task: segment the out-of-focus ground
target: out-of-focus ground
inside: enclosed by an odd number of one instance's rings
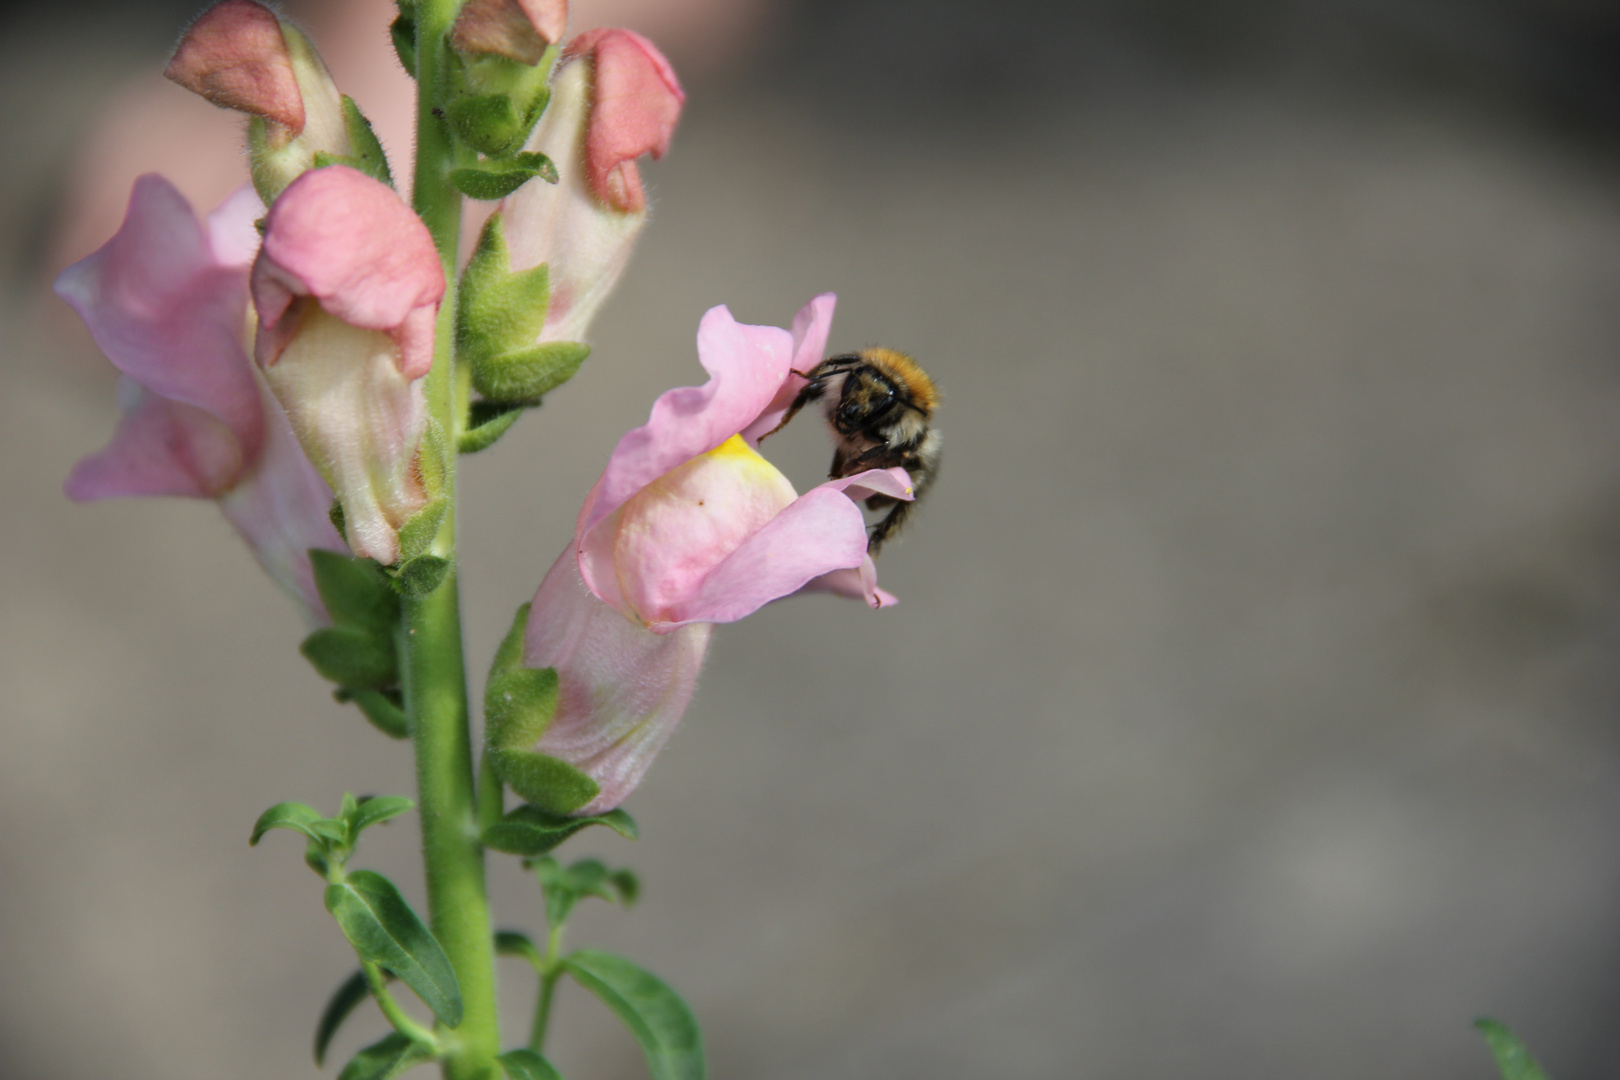
[[[495,449],[463,463],[466,611],[474,672],[568,537],[574,512],[613,443],[666,387],[701,379],[691,340],[701,311],[723,301],[743,320],[782,324],[817,290],[840,292],[834,348],[885,342],[917,353],[943,385],[948,456],[937,491],[881,567],[902,606],[880,614],[822,597],[781,603],[720,632],[695,707],[629,807],[643,825],[639,844],[587,832],[562,851],[634,864],[646,890],[637,910],[583,907],[572,939],[627,952],[680,987],[702,1021],[716,1078],[1489,1078],[1471,1018],[1490,1012],[1521,1030],[1558,1080],[1620,1074],[1620,195],[1612,15],[1573,4],[953,5],[891,2],[780,7],[752,51],[697,78],[673,153],[653,171],[656,217],[581,375]],[[102,444],[115,419],[110,379],[62,314],[38,315],[72,147],[105,93],[159,60],[186,10],[168,6],[160,29],[39,8],[9,15],[0,49],[0,235],[7,256],[0,436],[0,1075],[8,1079],[307,1077],[314,1016],[352,964],[289,835],[246,847],[253,817],[281,798],[332,806],[342,791],[410,793],[410,757],[331,700],[294,650],[302,627],[211,506],[167,500],[70,506],[58,491],[72,460]],[[562,999],[554,1059],[575,1080],[643,1075],[634,1043],[577,990]],[[361,857],[418,897],[411,824],[369,833]],[[541,926],[537,891],[509,859],[496,858],[491,877],[500,924]],[[769,447],[802,485],[814,482],[826,450],[811,424]],[[515,1042],[533,996],[516,969],[503,991]],[[337,1059],[380,1032],[369,1015],[339,1039]]]

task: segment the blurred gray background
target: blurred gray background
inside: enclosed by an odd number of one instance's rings
[[[917,353],[943,386],[946,463],[936,492],[880,568],[903,605],[880,614],[824,597],[786,601],[719,632],[695,705],[629,808],[643,825],[639,844],[587,832],[562,850],[635,866],[646,893],[634,911],[584,906],[571,939],[632,955],[683,990],[702,1022],[717,1079],[1490,1078],[1471,1018],[1489,1012],[1517,1027],[1559,1080],[1620,1076],[1620,156],[1620,12],[1596,1],[1099,3],[733,0],[669,46],[691,93],[673,152],[651,171],[655,217],[581,375],[491,452],[465,461],[464,576],[474,685],[508,619],[567,541],[578,503],[616,440],[666,387],[700,380],[692,335],[708,305],[780,326],[816,291],[840,293],[833,348],[885,343]],[[41,283],[98,241],[66,251],[86,175],[125,191],[118,163],[84,149],[105,99],[160,64],[191,4],[154,0],[11,7],[0,22],[0,233],[5,273],[0,468],[0,1075],[6,1079],[313,1077],[308,1042],[321,1002],[353,965],[289,836],[246,847],[254,816],[282,798],[332,807],[342,792],[411,793],[410,754],[334,703],[294,650],[303,628],[210,505],[173,500],[70,506],[58,492],[73,459],[102,445],[115,419],[108,368]],[[644,1076],[634,1042],[577,989],[562,998],[553,1055],[570,1080]],[[369,833],[360,858],[419,896],[412,823]],[[510,858],[490,868],[499,924],[541,928],[538,892]],[[768,447],[801,486],[816,482],[827,451],[812,423]],[[532,982],[514,967],[502,985],[514,1043],[530,1009]],[[381,1031],[367,1013],[339,1039],[336,1061]]]

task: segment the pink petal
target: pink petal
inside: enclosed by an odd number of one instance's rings
[[[724,305],[710,309],[703,318],[698,335],[699,358],[711,377],[704,386],[672,388],[657,399],[646,424],[627,433],[617,444],[605,471],[582,508],[576,529],[576,542],[582,545],[588,532],[642,488],[675,467],[717,447],[749,425],[776,394],[791,363],[792,338],[780,328],[738,324]]]
[[[304,173],[277,198],[269,213],[263,245],[252,272],[251,288],[261,321],[258,350],[261,363],[273,363],[296,328],[297,319],[282,319],[297,296],[312,296],[326,310],[349,325],[391,333],[401,345],[400,369],[409,379],[423,376],[432,364],[433,311],[446,289],[442,265],[426,227],[390,187],[346,166],[331,166]]]
[[[640,211],[647,205],[634,160],[645,152],[659,158],[667,149],[684,103],[684,93],[669,62],[650,41],[633,31],[602,27],[577,36],[568,47],[569,56],[590,55],[594,62],[594,98],[587,135],[586,152],[590,182],[598,197],[621,211]]]
[[[793,356],[791,370],[768,406],[741,434],[751,446],[757,446],[761,438],[776,428],[807,381],[800,373],[809,373],[825,356],[837,294],[824,293],[815,297],[796,314],[792,322]]]
[[[669,610],[667,621],[649,624],[652,629],[662,631],[694,622],[721,623],[736,621],[772,601],[795,592],[810,581],[832,571],[859,566],[866,555],[867,541],[864,520],[858,507],[840,492],[823,485],[804,495],[742,543],[704,578],[686,602]]]
[[[75,502],[117,497],[163,495],[213,498],[229,487],[243,467],[241,447],[231,430],[208,411],[135,388],[140,398],[123,416],[108,447],[77,462],[63,489]]]
[[[268,9],[252,0],[225,0],[205,12],[188,29],[164,73],[166,77],[219,106],[248,112],[281,124],[296,134],[305,127],[304,104],[278,18]]]
[[[253,459],[264,432],[258,394],[245,349],[247,278],[243,267],[220,263],[186,199],[164,178],[151,173],[136,180],[126,217],[117,234],[98,251],[61,272],[54,289],[82,317],[95,340],[118,369],[155,394],[201,408],[223,421],[236,434],[244,461]]]
[[[220,265],[247,270],[260,247],[261,237],[254,223],[265,215],[265,207],[250,182],[238,187],[207,216],[208,243],[214,261]]]
[[[701,624],[655,635],[594,598],[579,578],[571,551],[565,551],[552,566],[534,597],[526,632],[524,662],[531,667],[555,667],[559,676],[560,701],[554,719],[534,749],[560,758],[591,775],[601,787],[600,795],[576,814],[596,814],[615,807],[630,794],[675,728],[690,701],[712,629]]]
[[[458,52],[492,54],[531,65],[540,62],[547,46],[561,41],[567,18],[567,0],[466,0],[452,29],[451,44]]]
[[[895,605],[899,602],[896,597],[876,585],[876,570],[874,560],[868,555],[857,568],[835,570],[812,580],[799,590],[800,594],[823,592],[866,602],[870,607],[877,609]]]

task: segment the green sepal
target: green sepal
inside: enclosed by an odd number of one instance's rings
[[[1547,1075],[1543,1068],[1534,1058],[1522,1040],[1503,1024],[1491,1018],[1483,1017],[1474,1020],[1474,1027],[1481,1032],[1494,1058],[1503,1080],[1547,1080]]]
[[[516,931],[499,931],[494,936],[494,947],[496,955],[524,959],[539,972],[545,964],[540,950],[527,935]]]
[[[639,831],[634,819],[625,811],[617,808],[600,815],[572,817],[550,812],[535,805],[522,805],[509,812],[499,821],[484,830],[481,840],[487,848],[510,854],[532,858],[545,855],[582,829],[595,825],[607,826],[628,839],[637,840]]]
[[[430,594],[440,586],[451,568],[451,560],[436,555],[426,554],[411,559],[401,564],[391,578],[394,589],[403,596],[419,599]]]
[[[544,1057],[532,1050],[524,1048],[507,1052],[497,1056],[496,1060],[500,1063],[509,1080],[562,1080],[561,1074]]]
[[[537,177],[552,185],[558,182],[559,175],[555,165],[547,156],[538,152],[526,151],[509,158],[496,158],[481,162],[474,166],[455,169],[449,175],[450,183],[464,195],[482,201],[492,201],[501,199],[515,191],[525,183]]]
[[[380,638],[366,631],[350,626],[333,626],[315,630],[298,647],[321,676],[342,686],[358,689],[382,689],[398,681],[397,660],[391,637]]]
[[[563,966],[578,983],[593,993],[616,1014],[640,1044],[654,1080],[703,1080],[705,1072],[702,1038],[694,1016],[679,995],[658,978],[619,956],[594,950],[581,950],[563,959]]]
[[[438,942],[387,877],[363,870],[351,873],[341,882],[326,887],[325,905],[361,958],[386,967],[415,992],[441,1022],[452,1028],[461,1023],[462,1002],[454,970]]]
[[[464,144],[483,154],[498,155],[509,150],[527,135],[524,119],[518,112],[509,96],[505,94],[478,94],[458,98],[451,103],[447,111],[447,116],[456,135]]]
[[[533,345],[472,361],[472,378],[475,388],[486,398],[501,402],[532,402],[574,377],[590,352],[590,346],[582,342],[555,341]]]
[[[343,687],[333,692],[334,699],[341,703],[354,703],[370,723],[380,731],[392,738],[402,740],[410,737],[409,720],[398,699],[397,692],[359,689]]]
[[[470,404],[468,429],[461,435],[458,447],[459,453],[466,454],[476,453],[488,448],[501,438],[516,422],[528,406],[522,403],[515,404],[475,400]]]
[[[339,1074],[337,1080],[389,1080],[411,1067],[434,1059],[436,1055],[433,1048],[395,1031],[357,1052]]]
[[[528,616],[532,606],[531,602],[525,602],[517,608],[512,623],[493,656],[487,679],[492,681],[504,674],[522,669],[523,652]],[[488,693],[486,689],[486,710],[488,705]]]
[[[363,970],[358,970],[337,988],[323,1010],[318,1022],[314,1042],[314,1059],[317,1066],[323,1065],[326,1052],[332,1039],[343,1023],[358,1005],[369,997],[370,989]]]
[[[588,775],[562,759],[528,750],[491,750],[490,758],[497,774],[517,794],[542,812],[558,815],[567,815],[588,803],[600,793],[600,786]]]
[[[250,839],[250,846],[256,846],[266,832],[276,828],[287,828],[301,833],[312,841],[323,842],[314,828],[315,823],[325,820],[323,815],[307,805],[296,802],[282,802],[271,807],[262,813],[255,823]]]
[[[344,113],[346,130],[352,150],[350,155],[336,155],[318,150],[313,156],[314,167],[318,168],[336,164],[351,167],[391,187],[393,180],[385,153],[368,120],[349,96],[343,94],[341,98]]]
[[[559,695],[558,676],[554,668],[537,669],[520,667],[492,677],[486,687],[484,703],[487,741],[497,751],[516,750],[533,746],[549,726],[554,715]]]
[[[401,562],[406,562],[427,553],[437,536],[449,507],[449,500],[440,496],[430,501],[408,519],[399,530]]]
[[[342,539],[347,543],[348,539],[346,529],[346,516],[340,501],[335,498],[328,510],[328,516],[329,520]],[[264,223],[265,219],[260,218],[255,224],[262,238],[265,232]]]
[[[390,36],[397,56],[406,72],[414,79],[417,73],[414,19],[409,19],[402,14],[392,21],[389,27]]]
[[[313,547],[308,553],[317,591],[332,621],[339,626],[349,626],[369,632],[378,638],[391,639],[399,618],[399,599],[390,587],[387,576],[374,560],[355,558]]]
[[[496,213],[487,220],[458,285],[455,338],[457,353],[470,360],[510,351],[534,343],[544,325],[549,299],[549,272],[546,263],[514,274],[511,270],[509,249],[504,238],[504,215]]]
[[[381,824],[414,808],[415,804],[411,799],[397,796],[378,796],[359,799],[353,810],[345,810],[344,816],[349,825],[351,842],[357,839],[364,830],[374,825]]]

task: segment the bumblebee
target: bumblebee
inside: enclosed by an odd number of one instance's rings
[[[786,425],[805,405],[820,400],[836,445],[828,478],[839,479],[870,469],[900,466],[910,474],[915,500],[905,501],[875,494],[866,500],[868,509],[889,511],[871,527],[868,548],[873,557],[901,526],[934,481],[940,462],[941,433],[931,425],[940,396],[929,376],[906,354],[883,347],[828,357],[808,372],[794,372],[809,380],[772,433]]]

